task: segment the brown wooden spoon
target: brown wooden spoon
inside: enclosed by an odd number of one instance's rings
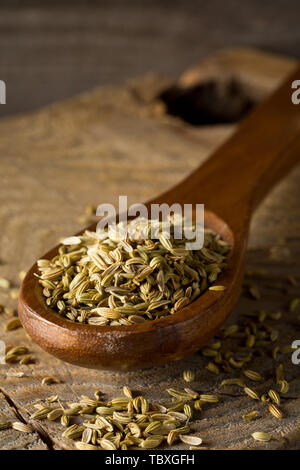
[[[197,350],[211,339],[226,319],[237,300],[242,285],[244,261],[250,222],[252,213],[269,190],[280,179],[300,160],[300,107],[291,103],[291,82],[300,78],[300,67],[266,102],[256,108],[239,127],[237,132],[198,169],[179,185],[149,203],[200,203],[205,203],[205,224],[219,233],[232,247],[228,261],[228,267],[219,277],[217,283],[226,287],[222,292],[208,290],[195,301],[175,314],[156,320],[130,326],[95,326],[76,323],[62,317],[46,306],[38,280],[34,275],[38,270],[36,263],[28,272],[22,284],[18,309],[23,326],[35,342],[48,352],[67,362],[91,368],[124,370],[147,367],[178,359]],[[43,257],[51,258],[58,252],[56,246]],[[94,231],[95,225],[88,228]]]

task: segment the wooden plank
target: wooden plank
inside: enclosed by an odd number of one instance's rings
[[[233,78],[239,82],[255,100],[260,100],[277,87],[287,74],[291,73],[297,61],[291,58],[268,53],[268,54],[260,50],[244,47],[246,48],[230,48],[222,50],[213,55],[210,55],[204,62],[185,71],[180,78],[179,83],[184,86],[189,86],[209,78],[216,79]]]
[[[6,81],[8,88],[8,98],[6,106],[0,106],[0,117],[31,110],[65,99],[98,85],[120,84],[132,77],[141,76],[149,71],[153,71],[177,77],[189,65],[204,58],[215,50],[225,46],[250,44],[284,54],[299,56],[299,46],[300,34],[298,20],[299,0],[290,0],[287,8],[280,1],[265,5],[259,0],[244,0],[242,7],[237,8],[235,0],[228,0],[224,6],[214,2],[203,3],[192,0],[165,0],[161,2],[153,0],[141,4],[140,0],[105,2],[91,0],[87,2],[73,1],[71,10],[68,0],[30,0],[25,3],[18,0],[1,0],[0,5],[0,61],[1,79]]]
[[[145,200],[178,182],[208,156],[210,152],[228,137],[234,129],[233,125],[193,128],[179,119],[165,114],[163,104],[147,91],[148,100],[135,92],[145,87],[144,80],[124,87],[102,88],[31,114],[0,121],[0,168],[1,172],[0,199],[6,203],[0,206],[0,276],[9,278],[17,288],[19,271],[27,268],[62,236],[74,233],[82,227],[77,220],[88,204],[106,202],[116,203],[118,194],[128,194],[130,203]],[[292,365],[290,355],[279,355],[277,362],[268,356],[255,358],[248,367],[261,369],[267,381],[261,389],[274,386],[273,378],[275,365],[284,361],[287,379],[292,385],[283,402],[284,419],[279,421],[267,414],[264,404],[254,402],[234,387],[227,389],[220,388],[220,383],[227,375],[214,376],[203,368],[207,360],[198,354],[161,368],[125,373],[102,372],[83,369],[63,363],[42,351],[30,341],[22,329],[11,332],[3,331],[9,315],[0,313],[0,339],[11,345],[27,345],[35,358],[35,364],[21,366],[14,364],[0,366],[0,387],[26,422],[33,409],[33,404],[53,394],[59,394],[64,402],[74,402],[82,393],[91,395],[99,388],[110,398],[119,394],[121,388],[125,383],[138,393],[144,393],[147,398],[166,403],[170,401],[165,390],[169,387],[182,388],[186,385],[181,378],[183,370],[190,368],[197,372],[196,381],[190,386],[202,392],[217,392],[221,398],[220,403],[204,407],[204,411],[195,417],[193,428],[211,448],[299,448],[299,390],[298,367]],[[284,316],[275,326],[281,333],[281,344],[288,344],[300,334],[296,319],[298,313],[290,314],[287,307],[290,299],[299,295],[299,286],[291,286],[286,279],[288,274],[294,274],[299,281],[300,222],[299,215],[299,185],[300,173],[297,169],[275,189],[258,210],[251,231],[248,268],[264,268],[267,272],[266,278],[256,281],[263,294],[261,301],[255,302],[246,295],[242,296],[230,320],[241,321],[243,313],[264,309],[271,311],[283,310]],[[73,444],[60,438],[61,425],[44,421],[35,425],[50,448],[71,448]],[[259,430],[269,431],[276,439],[265,445],[254,442],[250,433]],[[259,80],[256,85],[258,97],[268,92],[276,85],[276,80],[266,89],[269,80]],[[242,414],[255,408],[259,409],[259,420],[247,423],[242,421]],[[42,378],[50,374],[56,375],[61,383],[46,386],[41,384]],[[0,302],[14,307],[15,303],[3,288],[0,293]],[[242,50],[240,56],[244,70],[255,70],[252,59],[247,66],[247,57]],[[293,62],[275,57],[275,62],[282,61],[282,69],[288,72]],[[228,69],[225,52],[219,55],[220,66]],[[24,371],[25,377],[16,378],[6,374],[13,371]],[[14,446],[15,436],[10,436],[4,446]],[[157,76],[152,81],[157,90],[162,82]],[[265,72],[268,77],[271,57],[264,56],[268,65]],[[284,285],[282,290],[269,288],[279,282]],[[263,76],[263,60],[260,61],[259,76]],[[209,79],[202,71],[201,80]]]
[[[0,449],[3,450],[48,450],[48,446],[44,443],[39,434],[34,430],[30,433],[24,433],[11,428],[0,432]],[[10,404],[4,394],[0,392],[0,421],[7,421],[13,423],[20,422],[27,423],[22,417],[16,410],[12,404]]]

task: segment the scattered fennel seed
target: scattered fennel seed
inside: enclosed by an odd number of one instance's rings
[[[100,393],[96,392],[94,398],[87,396],[81,396],[80,402],[67,404],[68,408],[63,408],[57,396],[49,397],[46,404],[40,403],[35,404],[36,411],[30,416],[31,420],[41,420],[60,421],[64,429],[62,433],[63,438],[75,441],[74,446],[80,450],[125,450],[130,448],[153,449],[158,447],[165,442],[170,446],[179,441],[191,446],[198,446],[202,443],[202,439],[195,435],[190,435],[190,427],[189,422],[192,417],[192,409],[190,405],[183,403],[181,412],[170,411],[160,404],[151,402],[142,396],[133,397],[131,392],[126,386],[122,388],[125,395],[105,402]],[[3,423],[3,428],[12,424]],[[69,420],[76,417],[76,423]],[[19,428],[23,423],[18,423]]]
[[[22,327],[22,325],[19,319],[17,318],[13,318],[6,323],[5,327],[6,331],[11,331],[16,329]]]
[[[289,308],[290,312],[294,312],[300,303],[300,298],[296,298],[292,299],[289,305]]]
[[[183,379],[187,382],[191,382],[195,380],[195,373],[193,371],[189,370],[185,370],[183,373]]]
[[[270,404],[268,407],[270,413],[274,416],[279,419],[281,419],[283,418],[283,414],[281,410],[274,404]]]
[[[11,285],[10,281],[4,278],[0,278],[0,288],[5,289],[9,289]]]
[[[268,433],[264,432],[254,432],[252,435],[252,436],[255,440],[263,442],[267,442],[271,440],[272,438]]]

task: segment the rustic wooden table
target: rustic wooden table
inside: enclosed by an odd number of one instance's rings
[[[256,103],[269,93],[294,66],[295,61],[250,50],[227,50],[211,56],[197,66],[184,73],[179,82],[154,75],[143,77],[128,85],[103,87],[33,113],[1,120],[0,125],[0,162],[1,168],[0,205],[0,276],[8,278],[18,288],[18,272],[27,268],[61,237],[78,231],[82,225],[77,219],[91,203],[109,202],[116,203],[119,194],[128,194],[130,202],[143,201],[176,183],[201,162],[234,131],[235,123],[195,126],[166,113],[166,105],[159,97],[162,93],[177,112],[182,112],[182,102],[178,104],[178,84],[192,93],[200,89],[199,109],[193,112],[205,122],[209,119],[222,120],[238,116],[252,103]],[[256,355],[247,367],[260,370],[266,381],[254,386],[262,393],[273,387],[275,366],[283,362],[290,390],[282,399],[283,420],[279,420],[268,414],[265,404],[253,400],[236,387],[220,387],[221,381],[229,376],[240,376],[241,370],[233,368],[229,374],[223,371],[217,376],[203,368],[208,359],[199,354],[162,367],[127,373],[100,372],[71,366],[50,356],[33,344],[22,329],[6,332],[5,325],[11,315],[3,312],[0,316],[0,339],[10,346],[27,345],[36,362],[28,365],[0,364],[0,419],[28,421],[34,404],[50,395],[58,394],[63,401],[75,402],[81,394],[90,395],[99,388],[108,398],[117,395],[124,384],[152,399],[165,403],[169,402],[166,387],[183,388],[182,371],[191,368],[198,374],[190,386],[198,391],[218,393],[221,402],[208,405],[193,421],[192,429],[202,437],[204,444],[213,449],[276,448],[300,448],[300,393],[299,366],[292,365],[291,354],[279,354],[275,360],[269,353]],[[282,319],[268,323],[280,333],[278,342],[280,346],[290,345],[300,334],[297,312],[289,312],[289,301],[299,295],[300,269],[299,192],[300,172],[298,167],[275,189],[256,213],[251,232],[248,257],[246,283],[253,282],[261,291],[262,299],[256,302],[247,294],[247,287],[228,323],[245,321],[244,315],[262,310],[269,312],[283,311]],[[72,442],[61,438],[61,427],[57,422],[32,422],[35,431],[27,435],[11,429],[0,433],[0,449],[72,449]],[[270,432],[274,439],[267,444],[255,443],[250,434],[261,430]],[[5,289],[0,289],[0,303],[16,308],[16,303]],[[259,413],[257,420],[246,422],[242,420],[242,415],[256,408]],[[55,374],[60,383],[42,386],[42,377]],[[213,106],[203,103],[202,86],[211,93]],[[297,282],[294,286],[286,278],[292,274]],[[260,275],[253,280],[253,271],[259,271]],[[23,372],[23,377],[16,377],[17,372]]]

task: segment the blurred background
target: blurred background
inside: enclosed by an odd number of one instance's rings
[[[300,59],[299,0],[275,0],[271,1],[251,0],[204,1],[184,0],[125,0],[102,1],[34,0],[30,1],[0,0],[0,78],[7,83],[7,105],[0,107],[0,116],[10,115],[38,108],[43,105],[64,99],[98,85],[118,84],[151,71],[177,77],[188,67],[198,62],[207,55],[223,47],[245,45],[259,47],[268,51],[290,55]]]

